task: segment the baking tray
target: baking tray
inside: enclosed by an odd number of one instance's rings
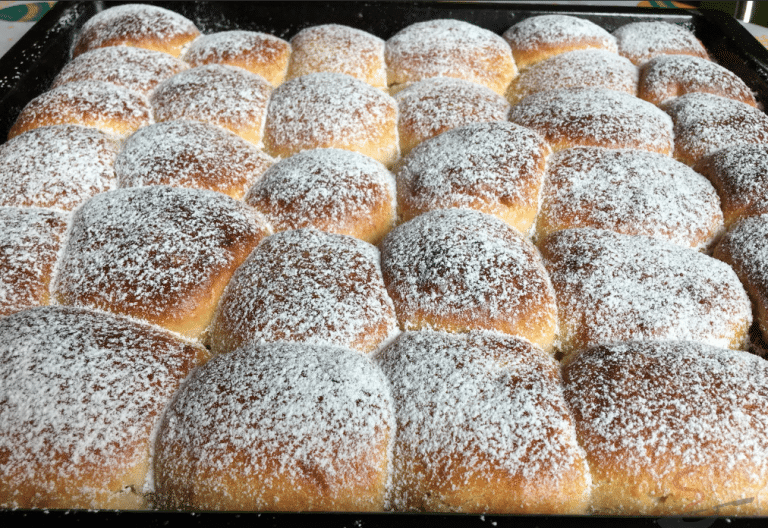
[[[704,44],[712,58],[741,77],[754,92],[764,109],[768,103],[768,51],[733,18],[716,11],[573,5],[536,6],[511,2],[387,2],[148,2],[180,13],[193,21],[204,34],[230,29],[244,29],[269,33],[287,40],[303,28],[316,24],[337,23],[359,28],[386,39],[412,23],[438,18],[456,18],[478,25],[499,34],[524,18],[544,14],[570,14],[588,19],[609,31],[634,21],[664,21],[682,25],[692,31]],[[696,518],[606,517],[538,516],[411,514],[368,514],[210,513],[50,511],[0,511],[0,522],[28,523],[44,521],[77,525],[95,522],[123,525],[168,526],[303,526],[321,524],[350,528],[458,526],[483,528],[552,526],[583,520],[597,526],[633,525],[666,528],[724,526],[765,526],[765,519],[701,517]],[[47,90],[55,76],[70,58],[74,38],[85,22],[100,10],[125,2],[59,2],[0,59],[0,144],[4,141],[19,112],[33,98]]]

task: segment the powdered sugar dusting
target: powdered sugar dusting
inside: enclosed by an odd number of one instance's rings
[[[647,21],[627,24],[618,28],[613,34],[617,40],[619,54],[627,58],[639,66],[659,55],[672,54],[686,54],[708,59],[707,51],[695,35],[683,27],[671,23],[659,21]]]

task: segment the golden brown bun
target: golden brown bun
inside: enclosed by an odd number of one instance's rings
[[[247,346],[231,353],[217,356],[193,374],[174,397],[159,429],[154,470],[159,507],[207,510],[356,511],[378,511],[383,510],[390,463],[390,443],[394,428],[389,387],[380,370],[366,356],[344,348],[290,343],[274,343]]]
[[[636,150],[613,150],[590,147],[579,147],[558,152],[548,160],[546,181],[541,199],[542,206],[537,219],[536,236],[539,240],[558,230],[582,227],[605,229],[629,235],[643,235],[668,241],[697,250],[707,250],[723,231],[723,218],[717,193],[707,179],[685,165],[667,156],[655,153]]]
[[[74,57],[92,49],[110,46],[126,45],[164,52],[176,57],[180,56],[185,46],[200,36],[200,32],[192,22],[179,14],[156,6],[136,4],[128,4],[109,8],[100,12],[87,21],[76,38],[73,51]]]
[[[217,354],[229,352],[247,343],[285,341],[350,348],[365,353],[374,351],[397,332],[397,321],[391,299],[387,295],[381,275],[378,250],[373,246],[356,238],[307,229],[280,232],[265,239],[237,270],[222,297],[212,325],[211,348]]]
[[[209,64],[221,64],[243,68],[264,78],[274,87],[282,83],[285,77],[291,51],[291,45],[282,39],[266,33],[240,30],[233,30],[219,32],[203,36],[192,43],[183,56],[184,60],[194,67]]]
[[[208,327],[220,295],[235,270],[270,229],[264,218],[253,209],[224,195],[210,191],[162,186],[150,186],[116,190],[93,197],[76,212],[52,290],[55,299],[62,304],[90,307],[142,319],[179,333],[190,339],[198,339]]]
[[[455,207],[465,207],[496,216],[522,233],[530,231],[539,209],[539,198],[544,181],[546,158],[551,152],[546,142],[535,132],[509,122],[474,123],[449,130],[420,144],[399,161],[395,168],[397,183],[399,215],[402,221],[407,221],[427,211]]]
[[[527,18],[509,28],[501,37],[510,45],[517,66],[522,70],[538,62],[549,58],[558,54],[581,49],[601,49],[613,53],[617,53],[617,46],[615,38],[601,27],[585,19],[566,15],[542,15]]]
[[[276,89],[271,98],[264,133],[265,150],[272,156],[284,158],[301,151],[317,148],[336,148],[359,152],[388,166],[392,165],[399,155],[397,128],[397,105],[389,95],[351,76],[332,72],[320,72],[306,75],[286,82]]]
[[[286,78],[290,80],[307,74],[319,72],[335,72],[349,75],[375,87],[387,89],[386,66],[384,56],[385,44],[383,40],[369,33],[351,27],[335,24],[326,24],[303,29],[291,39],[292,53]]]
[[[392,388],[397,428],[394,443],[391,506],[396,511],[539,514],[583,514],[588,506],[591,481],[583,450],[577,443],[573,420],[563,397],[558,365],[555,360],[525,340],[488,332],[471,332],[462,334],[423,331],[404,333],[376,358]]]
[[[1,377],[14,383],[4,383],[0,393],[0,508],[21,508],[142,509],[147,507],[147,492],[152,491],[148,476],[153,431],[161,413],[182,381],[192,369],[207,359],[209,353],[203,348],[181,340],[164,331],[120,317],[73,307],[50,306],[23,311],[0,319]]]
[[[454,332],[464,332],[475,329],[492,330],[525,338],[547,351],[551,349],[557,327],[557,312],[554,292],[538,252],[518,231],[492,216],[469,209],[447,209],[427,212],[392,230],[381,244],[383,277],[403,330],[433,329]]]
[[[120,138],[126,137],[139,128],[150,123],[152,119],[152,108],[144,96],[108,82],[95,80],[86,80],[67,83],[42,94],[30,101],[21,112],[8,134],[8,140],[28,130],[50,125],[71,124],[95,128]]]
[[[625,235],[599,229],[579,228],[555,232],[543,240],[539,245],[557,297],[560,333],[558,337],[557,350],[567,356],[580,349],[620,341],[678,340],[699,342],[724,348],[746,348],[752,316],[748,296],[733,270],[723,263],[700,252],[650,237]]]
[[[681,26],[671,23],[659,21],[646,21],[627,24],[612,32],[618,44],[618,53],[632,61],[636,66],[642,66],[648,61],[659,55],[670,55],[683,54],[708,59],[708,55],[706,49],[693,33]]]
[[[49,296],[49,284],[70,216],[64,213],[45,209],[30,208],[0,207],[0,317],[31,307],[48,304]]]
[[[163,122],[144,127],[129,137],[125,142],[115,162],[115,170],[120,187],[134,187],[146,185],[164,185],[212,190],[225,194],[235,199],[242,199],[248,189],[274,161],[251,143],[229,131],[210,124],[181,120]]]
[[[394,225],[397,215],[394,177],[382,164],[359,153],[337,149],[314,149],[301,152],[280,161],[269,169],[248,191],[244,201],[265,215],[276,231],[309,227],[328,232],[353,236],[376,245]]]
[[[631,342],[604,346],[583,351],[564,367],[565,397],[574,415],[579,442],[585,449],[593,478],[592,507],[595,513],[618,515],[677,515],[692,516],[727,515],[765,515],[768,510],[768,434],[764,413],[768,400],[768,362],[747,352],[726,350],[691,342]]]
[[[499,95],[503,95],[509,83],[517,74],[517,68],[508,44],[495,33],[464,21],[448,19],[438,19],[411,24],[386,41],[387,84],[397,92],[399,85],[415,82],[434,77],[451,77],[473,82],[486,87]]]

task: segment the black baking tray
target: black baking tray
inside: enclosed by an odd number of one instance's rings
[[[316,24],[337,23],[359,28],[386,39],[412,23],[438,18],[456,18],[478,25],[499,34],[524,18],[544,14],[570,14],[588,19],[610,31],[632,21],[664,21],[681,25],[691,30],[704,44],[712,58],[741,77],[753,91],[762,107],[768,107],[768,51],[734,19],[718,11],[574,5],[537,6],[510,2],[387,2],[148,2],[180,13],[193,21],[204,34],[230,29],[244,29],[269,33],[287,40],[303,28]],[[584,521],[596,526],[630,525],[669,528],[707,528],[711,526],[765,526],[766,519],[705,517],[687,518],[591,517],[586,519],[570,516],[539,516],[408,514],[358,514],[220,513],[47,511],[0,511],[0,522],[5,525],[44,521],[76,525],[105,522],[111,525],[142,526],[303,526],[319,524],[350,528],[374,528],[390,526],[422,528],[457,525],[482,528],[523,527],[542,527]],[[100,10],[125,2],[58,2],[0,61],[0,144],[4,141],[19,112],[30,100],[48,89],[55,76],[70,58],[74,38],[85,22]]]

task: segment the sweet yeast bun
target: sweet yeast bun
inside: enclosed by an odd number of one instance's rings
[[[342,511],[380,511],[384,509],[385,493],[389,476],[391,438],[395,427],[388,384],[380,370],[364,355],[344,348],[292,343],[253,344],[215,357],[191,376],[177,393],[166,412],[158,433],[154,471],[159,507],[174,509],[217,510]]]
[[[387,67],[387,83],[393,91],[398,91],[402,85],[434,77],[448,77],[461,79],[482,85],[502,96],[509,83],[517,74],[517,68],[509,45],[499,36],[488,30],[464,21],[449,19],[436,19],[410,24],[386,41],[385,55]]]
[[[671,116],[674,123],[674,154],[675,158],[689,165],[693,165],[704,156],[722,148],[736,144],[756,144],[768,142],[768,116],[760,110],[740,101],[707,93],[689,93],[663,103],[660,107]]]
[[[703,58],[689,55],[662,55],[649,60],[641,69],[638,91],[638,97],[658,105],[669,99],[692,92],[704,92],[737,100],[752,106],[758,106],[753,93],[740,77],[717,63]]]
[[[464,332],[475,329],[492,330],[525,338],[547,351],[551,349],[557,327],[557,311],[554,292],[538,251],[516,230],[499,219],[481,212],[468,209],[446,209],[427,212],[393,229],[381,244],[383,277],[403,330],[437,329],[453,332]]]
[[[449,130],[420,144],[399,161],[394,170],[397,180],[399,214],[402,221],[407,221],[427,211],[455,207],[475,209],[496,216],[522,233],[527,233],[533,224],[539,209],[539,198],[543,184],[547,156],[552,152],[543,138],[531,130],[509,122],[474,123]]]
[[[444,77],[436,77],[413,83],[395,95],[399,112],[398,123],[398,132],[400,140],[400,149],[403,157],[418,144],[447,130],[476,122],[507,121],[510,106],[502,96],[481,85],[466,80]]]
[[[397,104],[388,94],[348,75],[331,72],[319,72],[302,76],[286,82],[277,88],[271,96],[264,133],[265,150],[272,156],[284,158],[303,150],[318,148],[338,148],[362,153],[388,166],[392,165],[399,155],[397,128]]]
[[[291,38],[290,42],[292,51],[288,68],[287,79],[293,79],[307,74],[326,71],[346,74],[381,89],[387,89],[386,65],[384,56],[385,42],[377,36],[361,30],[338,24],[326,24],[305,28]]]
[[[272,87],[263,77],[240,68],[218,64],[209,64],[186,70],[166,80],[157,87],[150,98],[156,121],[183,120],[195,120],[219,126],[228,130],[257,145],[261,143],[267,107]]]
[[[161,186],[151,186],[115,190],[95,196],[78,209],[74,216],[68,240],[61,257],[59,270],[52,289],[54,297],[60,304],[90,307],[142,319],[179,333],[190,339],[199,339],[208,326],[219,298],[231,276],[252,250],[271,230],[261,215],[252,208],[225,195],[211,191]]]
[[[114,188],[116,179],[113,166],[119,149],[119,142],[102,131],[77,125],[62,124],[36,128],[23,133],[0,145],[0,206],[39,207],[67,210],[72,210],[94,195]]]
[[[612,52],[602,49],[583,49],[563,53],[541,61],[521,72],[510,84],[506,92],[506,97],[511,106],[516,104],[530,94],[559,88],[598,87],[624,92],[634,96],[637,91],[639,71],[630,61]]]
[[[35,306],[49,304],[49,284],[69,220],[69,215],[62,212],[45,209],[32,208],[0,207],[0,317]]]
[[[726,226],[730,226],[740,218],[768,213],[768,144],[741,144],[723,148],[701,158],[693,168],[708,178],[718,192]]]
[[[309,227],[328,232],[353,236],[374,244],[378,243],[393,226],[397,218],[395,180],[392,174],[380,163],[360,153],[337,149],[313,149],[300,152],[276,163],[251,187],[245,198],[245,202],[263,213],[276,231]]]
[[[52,83],[51,89],[69,82],[87,80],[97,80],[106,81],[142,94],[147,97],[160,82],[190,67],[184,62],[163,52],[125,46],[111,46],[103,48],[97,48],[78,56],[64,66]]]
[[[699,342],[725,348],[746,348],[752,315],[748,296],[733,270],[723,263],[700,252],[650,237],[626,235],[598,229],[578,228],[555,232],[539,243],[545,264],[556,293],[560,327],[557,346],[559,352],[567,356],[577,350],[598,345],[621,341],[676,340]]]
[[[604,229],[630,235],[643,235],[666,240],[694,249],[705,250],[723,233],[723,218],[717,193],[709,181],[686,165],[658,153],[635,150],[614,150],[591,147],[578,147],[558,152],[548,160],[546,181],[541,199],[541,209],[537,218],[536,236],[539,240],[558,230],[581,227]]]
[[[764,337],[768,340],[768,215],[763,215],[748,217],[736,222],[716,247],[713,255],[733,268],[747,290],[755,308],[754,312]]]
[[[502,38],[510,45],[517,66],[522,70],[537,62],[544,60],[558,54],[579,49],[602,49],[612,53],[617,53],[617,46],[615,38],[604,29],[588,20],[571,16],[554,14],[529,17],[514,25],[504,32]]]
[[[291,51],[291,45],[284,40],[272,35],[260,32],[240,30],[232,30],[218,32],[203,36],[194,41],[183,55],[183,59],[193,67],[208,64],[222,64],[239,67],[259,75],[265,79],[274,87],[282,83],[285,77]]]
[[[275,161],[249,142],[231,132],[217,126],[199,122],[179,120],[153,124],[139,130],[127,139],[115,161],[115,171],[120,187],[135,187],[147,185],[164,185],[205,189],[220,192],[236,199],[242,199],[246,191],[264,172]]]
[[[45,126],[64,124],[71,124],[94,128],[123,139],[139,128],[152,123],[152,109],[146,98],[142,95],[111,83],[99,80],[84,80],[71,82],[57,87],[34,98],[23,108],[9,132],[8,140],[26,131]]]
[[[392,388],[397,426],[394,443],[392,484],[390,499],[393,509],[399,511],[538,514],[583,514],[588,506],[591,481],[583,449],[578,445],[572,417],[563,396],[558,364],[553,358],[525,340],[494,333],[473,331],[462,334],[422,331],[404,333],[376,357]]]
[[[603,88],[564,88],[535,93],[527,97],[510,109],[509,120],[532,129],[541,134],[555,150],[583,146],[644,150],[670,155],[673,149],[672,121],[669,116],[652,104],[625,93]]]
[[[209,356],[204,348],[181,340],[167,332],[120,317],[73,307],[52,306],[29,309],[0,319],[0,356],[0,377],[14,382],[2,384],[0,395],[0,508],[144,509],[148,507],[147,494],[151,489],[149,474],[153,434],[161,413],[184,378]]]
[[[768,403],[768,362],[744,351],[726,350],[695,342],[630,342],[601,346],[581,352],[563,368],[565,398],[574,416],[579,442],[586,452],[593,479],[592,508],[595,513],[617,515],[681,515],[690,517],[712,515],[765,515],[768,510],[768,429],[763,411]]]
[[[694,56],[708,59],[707,50],[694,34],[682,26],[662,21],[645,21],[626,24],[612,32],[618,44],[618,53],[632,61],[634,65],[641,66],[656,56],[681,54]]]
[[[393,305],[387,294],[381,275],[378,250],[375,246],[349,236],[326,233],[310,228],[279,232],[265,239],[237,270],[222,297],[212,325],[211,348],[217,354],[229,352],[247,343],[285,341],[344,347],[367,353],[375,350],[397,333],[397,322]]]
[[[157,6],[137,4],[128,4],[109,8],[100,12],[86,22],[81,31],[76,37],[73,50],[73,57],[96,48],[122,45],[131,46],[164,52],[178,58],[186,46],[201,34],[193,22],[179,14]]]

